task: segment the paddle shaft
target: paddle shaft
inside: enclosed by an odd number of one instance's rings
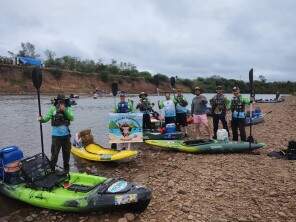
[[[43,134],[43,130],[41,120],[40,122],[40,129],[41,143],[42,153],[44,157],[44,149]],[[37,91],[38,104],[39,114],[40,118],[42,114],[41,113],[41,108],[40,95],[40,91],[38,88]]]
[[[251,99],[250,108],[250,127],[249,144],[249,148],[251,151],[251,143],[255,141],[254,140],[252,134],[252,124],[253,126],[252,121],[253,123],[252,119],[253,105],[252,99],[253,100],[252,98],[254,97],[254,93],[253,78],[253,67],[249,72],[249,76],[250,92],[250,101]]]

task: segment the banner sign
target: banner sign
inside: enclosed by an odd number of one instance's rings
[[[143,132],[142,128],[143,120],[143,114],[141,113],[109,113],[109,143],[124,143],[143,142]]]

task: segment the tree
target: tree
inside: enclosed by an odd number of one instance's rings
[[[259,75],[259,79],[262,83],[266,83],[267,80],[265,76],[263,75]]]
[[[40,55],[35,52],[35,47],[32,43],[28,42],[24,43],[22,41],[21,46],[22,49],[18,52],[18,56],[26,56],[34,58],[40,57]]]

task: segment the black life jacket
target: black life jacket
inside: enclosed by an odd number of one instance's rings
[[[184,96],[178,96],[177,95],[176,100],[180,105],[180,106],[185,107],[189,104],[188,103],[183,97]]]
[[[70,121],[68,120],[63,112],[57,111],[55,115],[52,117],[51,121],[51,125],[54,126],[59,126],[63,125],[68,126],[70,125]]]
[[[212,112],[216,112],[215,111],[217,108],[219,112],[226,112],[227,108],[226,109],[225,99],[224,95],[218,96],[217,94],[211,101],[212,108]]]
[[[125,102],[119,102],[117,106],[117,112],[120,113],[128,113],[129,112],[128,107],[128,102],[124,101]]]
[[[150,112],[152,109],[150,102],[149,103],[148,99],[144,99],[146,100],[141,100],[139,104],[138,105],[139,110],[142,112]]]
[[[234,111],[238,112],[238,113],[246,111],[245,110],[245,104],[241,102],[243,101],[240,100],[240,97],[233,97],[232,101],[231,102],[231,111],[234,112]]]

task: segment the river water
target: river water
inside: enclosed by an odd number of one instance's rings
[[[23,150],[25,156],[29,156],[41,152],[39,124],[37,120],[38,113],[37,96],[31,95],[24,96],[0,96],[0,116],[1,120],[0,127],[0,148],[12,145],[15,145],[19,147]],[[104,146],[108,146],[107,135],[108,114],[114,107],[115,101],[113,97],[99,97],[98,99],[94,99],[91,97],[84,96],[76,100],[79,105],[73,106],[74,116],[74,120],[70,127],[72,134],[87,128],[91,128],[96,142],[101,144]],[[4,197],[0,195],[0,217],[8,214],[17,209],[27,207],[22,204]],[[50,123],[43,124],[44,143],[45,153],[50,156],[51,137],[50,133],[51,129]],[[92,163],[78,159],[74,159],[72,155],[70,160],[71,170],[75,171],[79,170],[79,164],[89,165]],[[41,105],[43,114],[47,111],[50,105],[50,96],[45,96],[41,95]],[[152,96],[149,99],[156,104],[159,99],[164,99],[164,97]],[[263,95],[257,95],[256,98],[269,99],[274,97],[274,95]],[[194,96],[191,94],[186,94],[185,96],[190,102]],[[139,99],[135,96],[130,98],[134,101],[136,105]],[[59,161],[58,164],[62,165],[62,158],[60,153]],[[205,94],[209,100],[214,94]],[[231,98],[231,94],[225,94],[230,98]],[[158,111],[157,105],[154,110]],[[120,99],[116,98],[117,102]]]

